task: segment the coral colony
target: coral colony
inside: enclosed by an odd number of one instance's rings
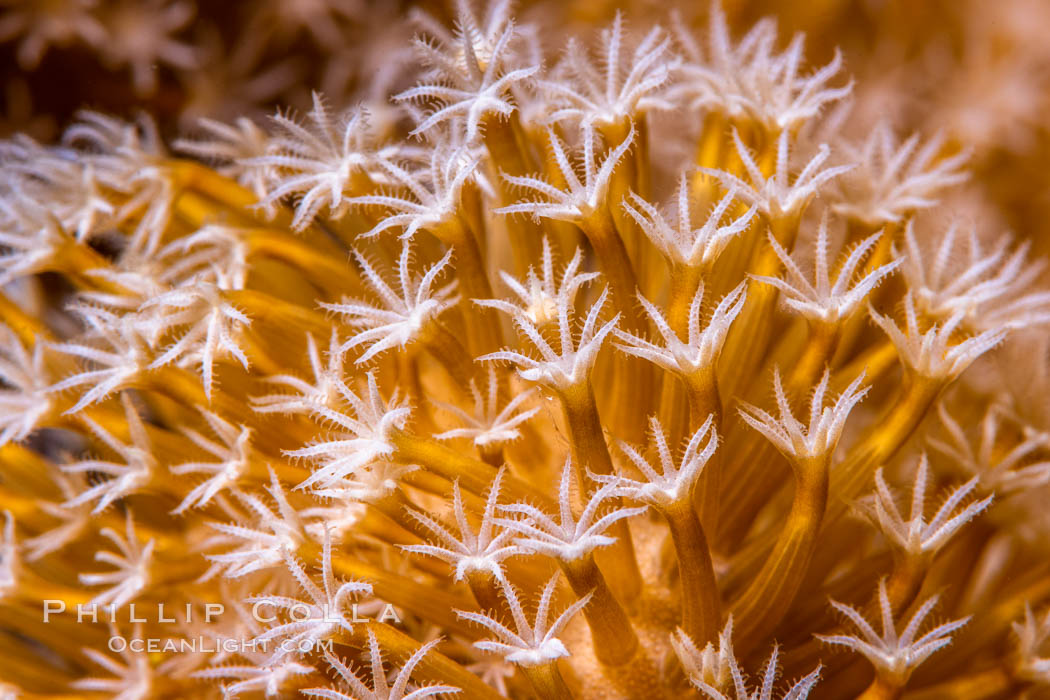
[[[1050,490],[1050,298],[1046,261],[1025,236],[967,220],[959,189],[974,186],[972,164],[998,135],[995,124],[914,134],[881,122],[857,132],[864,88],[837,51],[816,62],[769,18],[745,26],[717,1],[698,15],[629,7],[559,28],[543,5],[464,1],[392,13],[360,2],[261,2],[245,33],[258,39],[222,69],[246,82],[267,46],[312,48],[360,64],[365,38],[340,55],[343,28],[387,16],[369,67],[345,109],[317,90],[307,110],[206,118],[170,137],[151,120],[81,110],[52,144],[20,133],[0,142],[0,698],[458,698],[981,699],[1050,698]],[[0,33],[24,72],[72,44],[95,52],[139,96],[157,95],[166,71],[202,68],[203,45],[186,43],[195,7],[186,1],[115,2],[4,2]]]

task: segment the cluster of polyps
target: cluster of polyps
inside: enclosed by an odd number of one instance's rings
[[[807,74],[799,38],[780,51],[769,21],[734,42],[716,5],[706,43],[681,24],[636,35],[624,17],[542,65],[537,27],[517,27],[499,1],[481,17],[461,3],[455,33],[424,23],[417,86],[391,99],[403,117],[403,138],[379,135],[360,108],[334,113],[319,96],[305,122],[280,114],[266,128],[242,119],[176,145],[211,164],[173,157],[148,126],[87,113],[54,148],[20,137],[0,145],[2,326],[0,611],[0,678],[27,697],[63,696],[72,688],[126,699],[212,693],[340,698],[653,697],[773,698],[783,672],[783,697],[1011,697],[1050,678],[1041,650],[1048,626],[1034,614],[1050,597],[1045,525],[1032,503],[1050,477],[1048,433],[1003,386],[952,388],[965,369],[1017,330],[1050,321],[1050,292],[1032,289],[1044,267],[1021,246],[933,230],[915,218],[961,178],[964,156],[875,129],[868,144],[850,144],[820,126],[822,109],[849,96],[838,59]],[[183,606],[238,611],[208,623],[166,627],[153,614],[122,631],[43,615],[43,602],[152,610]],[[105,647],[115,634],[290,642],[270,653],[215,644],[211,652],[160,655]],[[906,483],[926,433],[944,432],[918,460],[907,521],[893,488]],[[685,111],[696,128],[673,133],[658,128],[663,111]],[[926,491],[955,484],[950,496],[929,516]],[[948,622],[922,632],[939,595]],[[357,617],[393,606],[400,614]],[[880,613],[881,636],[865,619]]]

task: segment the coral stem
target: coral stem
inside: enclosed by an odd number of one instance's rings
[[[677,558],[682,590],[683,611],[682,628],[698,644],[703,645],[715,638],[721,625],[720,598],[709,549],[702,525],[688,501],[682,501],[664,510],[668,523]]]
[[[689,434],[695,433],[709,417],[712,417],[712,424],[716,434],[721,432],[722,420],[721,405],[716,375],[712,366],[692,373],[685,378],[687,395],[690,411]],[[716,450],[709,459],[698,479],[693,495],[693,503],[703,525],[705,532],[716,533],[719,521],[723,464],[722,450]]]
[[[560,562],[573,590],[579,598],[591,593],[591,598],[583,612],[591,632],[595,655],[602,664],[615,667],[625,665],[635,657],[639,645],[637,636],[623,608],[613,595],[592,554],[573,560]]]
[[[788,610],[798,591],[811,560],[828,497],[828,478],[826,456],[800,460],[795,467],[795,491],[791,508],[772,552],[755,578],[733,604],[731,610],[735,620],[736,639],[735,644],[739,653],[746,654],[771,633]]]
[[[614,302],[622,315],[625,327],[633,332],[640,332],[646,327],[634,301],[638,287],[632,262],[607,208],[603,207],[580,224],[601,264],[601,268],[611,290]],[[631,401],[619,401],[614,404],[615,415],[610,417],[610,422],[625,439],[640,440],[642,433],[637,417],[649,414],[653,403],[655,384],[654,367],[619,355],[615,360],[615,376],[614,395],[621,397],[630,394]]]
[[[522,667],[522,671],[531,683],[539,698],[546,700],[573,700],[573,695],[564,680],[554,660],[545,664]]]
[[[831,493],[835,496],[828,510],[826,521],[829,526],[845,513],[849,503],[871,486],[875,467],[885,463],[897,452],[916,429],[943,388],[943,382],[918,376],[908,378],[896,403],[864,434],[847,454],[843,462],[835,468],[831,483]]]
[[[617,231],[613,220],[608,209],[600,206],[591,216],[579,223],[599,260],[601,269],[612,291],[614,301],[623,314],[626,327],[635,332],[643,329],[644,325],[634,303],[637,286],[635,272],[623,240]]]
[[[442,322],[431,322],[420,332],[420,340],[430,353],[446,369],[461,391],[465,391],[469,385],[474,373],[474,367],[471,354],[463,344]]]
[[[719,526],[717,543],[719,547],[734,547],[743,539],[756,514],[781,484],[770,472],[782,470],[782,461],[771,442],[751,440],[741,425],[737,425],[728,435],[725,453],[732,456],[734,461],[725,469],[738,477],[728,483],[724,501],[728,504]],[[795,360],[784,384],[787,395],[800,398],[807,388],[813,386],[834,350],[837,333],[835,326],[827,324],[810,325],[809,337],[800,357]]]
[[[719,381],[726,398],[740,394],[755,375],[765,354],[773,330],[769,320],[773,314],[779,291],[775,287],[752,279],[748,286],[746,303],[727,336],[721,357]],[[782,264],[772,246],[759,243],[759,247],[754,252],[749,272],[754,276],[776,276]],[[791,249],[798,234],[799,224],[798,215],[773,219],[770,224],[770,228],[778,243],[786,249]]]
[[[590,479],[586,477],[587,469],[596,474],[610,475],[615,473],[602,427],[590,382],[579,383],[560,394],[568,429],[574,464],[577,470],[577,482],[588,497],[594,488]],[[626,600],[632,600],[642,591],[642,582],[630,532],[625,520],[620,519],[610,527],[610,531],[617,539],[602,560],[613,567],[614,579],[617,589]]]
[[[434,233],[454,250],[457,280],[463,292],[468,299],[489,299],[493,297],[492,289],[485,266],[484,259],[476,235],[457,217],[441,227],[435,229]],[[491,309],[477,307],[472,314],[465,314],[464,318],[475,355],[496,351],[502,344],[499,332],[500,327]]]
[[[458,480],[462,487],[478,496],[484,496],[488,491],[498,471],[490,465],[462,454],[433,439],[414,436],[402,431],[393,431],[389,439],[395,450],[395,459],[406,464],[417,464],[450,481]],[[508,474],[502,481],[502,488],[508,499],[527,501],[552,510],[557,508],[549,495]],[[413,480],[413,472],[404,477],[410,484]]]
[[[891,682],[884,680],[881,676],[877,676],[872,682],[857,698],[857,700],[897,700],[900,696],[902,688]]]
[[[534,171],[528,151],[526,138],[522,130],[518,116],[515,112],[505,119],[497,115],[487,115],[482,121],[482,130],[484,142],[492,162],[497,164],[501,171],[514,176],[523,176]],[[506,221],[511,246],[518,269],[518,274],[523,276],[527,272],[530,262],[539,259],[541,255],[540,244],[542,233],[540,225],[524,217],[508,217]],[[503,202],[509,204],[515,201],[514,193],[509,190],[504,178],[497,177]]]

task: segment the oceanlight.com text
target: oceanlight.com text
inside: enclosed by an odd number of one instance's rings
[[[118,635],[110,637],[107,644],[110,651],[117,653],[128,651],[135,653],[205,653],[248,654],[255,653],[270,654],[275,651],[282,654],[291,653],[333,652],[333,640],[297,640],[247,639],[219,638],[201,636],[193,638],[128,638]]]

